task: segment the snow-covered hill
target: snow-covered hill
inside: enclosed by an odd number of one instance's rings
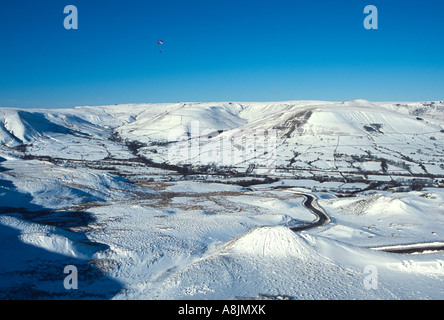
[[[443,299],[444,275],[442,252],[408,255],[383,252],[381,248],[418,243],[444,243],[443,221],[444,193],[437,181],[444,179],[444,101],[426,102],[376,102],[353,100],[344,102],[315,101],[134,104],[64,109],[0,109],[0,294],[0,298],[236,299]],[[290,228],[309,225],[316,219],[302,195],[310,193],[317,201],[316,207],[331,216],[327,225],[294,233]],[[79,291],[67,291],[63,286],[63,269],[68,264],[79,268]]]
[[[135,176],[137,164],[144,163],[154,167],[172,170],[178,173],[210,174],[262,176],[290,179],[304,179],[337,182],[331,187],[361,183],[368,184],[373,182],[390,183],[394,186],[405,183],[436,184],[436,180],[444,179],[444,119],[439,118],[444,106],[444,101],[413,103],[378,103],[361,100],[342,102],[302,101],[250,103],[218,102],[210,103],[134,104],[52,110],[34,110],[0,109],[0,147],[5,156],[46,161],[70,166],[115,167],[113,161],[120,160],[125,162],[131,169],[129,174]],[[306,186],[301,182],[295,186]]]
[[[78,157],[80,152],[83,158],[99,160],[108,157],[120,157],[123,151],[114,141],[137,142],[134,153],[158,163],[203,165],[214,164],[243,171],[252,166],[256,167],[256,173],[260,173],[262,168],[272,167],[281,175],[293,176],[305,172],[306,176],[335,174],[340,180],[351,181],[358,177],[381,173],[406,176],[411,175],[428,177],[444,175],[444,161],[442,155],[444,148],[444,129],[443,102],[405,103],[373,103],[362,99],[343,102],[299,101],[268,103],[191,103],[126,105],[98,107],[83,107],[59,110],[32,110],[0,109],[0,140],[3,146],[25,148],[28,155],[56,155],[69,159]]]

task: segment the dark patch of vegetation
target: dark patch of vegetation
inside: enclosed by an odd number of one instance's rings
[[[165,141],[155,141],[157,142],[152,142],[151,141],[150,146],[167,146],[172,143],[173,143],[175,142]]]
[[[381,132],[382,126],[382,124],[375,123],[371,123],[373,124],[365,125],[364,128],[367,132],[374,133],[379,133],[383,134],[382,130]]]
[[[306,110],[295,114],[294,116],[286,120],[282,125],[273,127],[273,129],[280,130],[287,130],[287,132],[283,135],[287,138],[291,137],[291,135],[295,130],[295,129],[300,127],[307,123],[308,119],[309,120],[313,113],[311,110]]]
[[[14,150],[25,153],[27,149],[28,145],[24,144],[23,144],[13,147]]]
[[[378,131],[373,128],[373,127],[365,125],[364,128],[367,132],[369,132],[374,133],[372,132],[376,132]]]
[[[125,141],[125,144],[129,150],[130,150],[133,155],[137,155],[139,149],[145,147],[147,147],[147,144],[143,143],[139,141],[127,141],[129,140]]]
[[[117,142],[122,142],[122,139],[118,133],[119,132],[114,131],[111,135],[109,139],[110,141]]]
[[[254,185],[263,184],[268,184],[272,183],[277,182],[281,179],[277,178],[265,177],[267,178],[261,179],[256,179],[237,181],[233,183],[235,184],[244,187],[249,187]]]
[[[385,159],[381,159],[381,170],[385,173],[387,172],[388,168],[387,160]]]

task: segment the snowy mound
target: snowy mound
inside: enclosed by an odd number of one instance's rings
[[[234,129],[246,123],[246,121],[238,116],[241,107],[230,104],[221,103],[217,104],[204,104],[194,103],[192,104],[166,105],[161,107],[153,106],[148,107],[145,111],[137,116],[135,121],[121,127],[118,131],[122,136],[139,139],[145,142],[153,140],[174,140],[184,136],[198,136],[204,132],[207,134],[214,132]]]
[[[4,143],[12,141],[14,142],[25,143],[29,142],[37,138],[46,133],[57,133],[68,134],[72,132],[69,129],[58,125],[50,121],[41,113],[34,113],[16,110],[4,110],[0,116],[0,142]]]
[[[236,172],[244,172],[254,164],[253,175],[277,167],[286,168],[279,173],[291,176],[296,168],[299,174],[311,179],[315,172],[323,172],[337,176],[341,172],[341,179],[347,175],[354,179],[364,174],[386,173],[392,175],[444,175],[444,164],[440,153],[433,150],[442,150],[444,133],[443,102],[401,103],[378,103],[358,99],[342,102],[316,101],[258,102],[230,102],[143,104],[133,104],[97,107],[79,107],[72,109],[26,111],[15,109],[0,109],[0,144],[16,149],[21,157],[25,151],[27,156],[48,156],[67,159],[99,161],[112,158],[125,159],[132,153],[158,163],[205,166],[216,164],[225,167],[235,167]]]
[[[319,107],[313,110],[311,117],[307,121],[301,134],[308,135],[306,134],[327,135],[332,134],[342,136],[348,136],[367,140],[369,135],[374,134],[405,134],[432,131],[437,129],[428,124],[419,121],[414,118],[397,113],[388,111],[379,106],[368,103],[352,101],[344,103]]]
[[[285,227],[281,226],[276,226],[270,227],[261,227],[251,230],[245,234],[231,241],[224,246],[223,250],[233,253],[238,253],[261,257],[284,257],[295,256],[301,259],[307,258],[314,252],[314,240],[311,236],[299,233],[297,234]]]
[[[49,137],[73,135],[89,138],[93,135],[100,135],[104,130],[100,127],[81,118],[82,113],[76,114],[75,110],[68,109],[60,112],[50,112],[49,110],[35,111],[30,112],[21,110],[11,109],[0,110],[0,143],[15,145],[22,144],[32,143],[36,140],[45,139]]]
[[[379,106],[367,100],[361,99],[352,99],[354,100],[345,101],[341,104],[348,106],[355,107],[375,107]]]

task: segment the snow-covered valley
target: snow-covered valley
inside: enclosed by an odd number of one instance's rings
[[[374,102],[354,100],[345,102],[299,101],[256,103],[194,103],[122,105],[39,110],[0,109],[0,299],[371,299],[444,299],[444,252],[438,249],[444,244],[444,135],[444,102]],[[309,209],[302,194],[309,194],[316,200],[315,205],[330,217],[328,223],[295,233],[291,228],[314,223],[317,218]],[[64,286],[64,268],[70,265],[78,268],[78,289],[68,290]],[[410,254],[388,252],[387,247],[419,244],[438,248]]]

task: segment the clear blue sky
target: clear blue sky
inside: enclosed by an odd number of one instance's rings
[[[125,103],[193,101],[269,101],[311,99],[340,101],[359,98],[377,101],[400,100],[405,101],[444,100],[444,0],[337,0],[333,1],[263,0],[164,0],[160,1],[146,0],[0,0],[0,107],[63,107]],[[377,5],[379,16],[379,30],[367,30],[363,27],[364,7],[369,4]],[[64,15],[63,10],[66,5],[74,5],[78,8],[79,30],[65,30],[63,26]],[[159,39],[165,40],[161,54],[156,43]]]

